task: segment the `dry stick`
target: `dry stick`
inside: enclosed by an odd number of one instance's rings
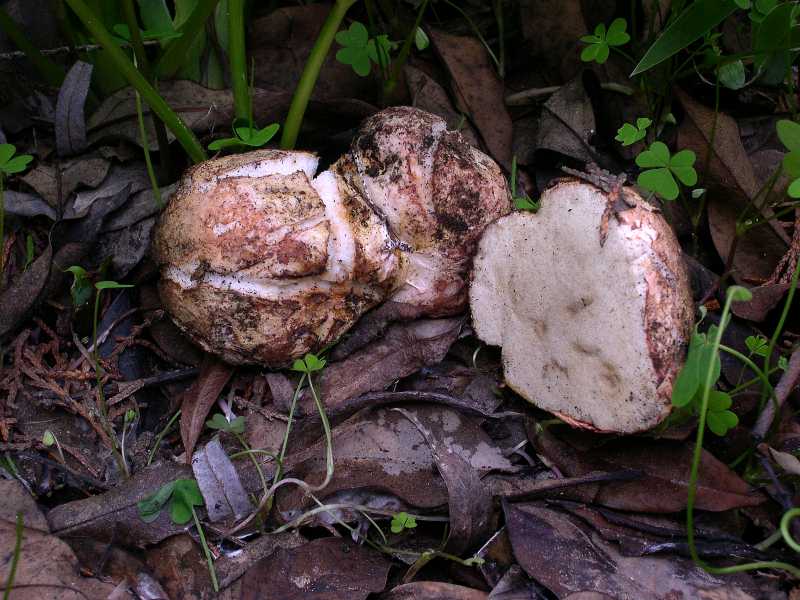
[[[775,401],[767,403],[764,409],[758,419],[752,431],[752,436],[759,440],[764,439],[777,413],[777,411],[784,403],[800,378],[800,348],[797,348],[792,354],[787,367],[779,382],[774,389]]]

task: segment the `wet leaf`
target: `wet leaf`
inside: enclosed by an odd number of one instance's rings
[[[198,485],[206,502],[208,517],[213,523],[232,516],[238,519],[244,518],[251,512],[253,507],[234,467],[217,438],[215,438],[195,453],[192,459],[192,468]],[[221,417],[224,421],[223,415],[214,415]]]
[[[60,156],[67,156],[79,153],[87,147],[86,122],[84,114],[84,107],[91,80],[93,65],[82,61],[77,61],[68,72],[60,89],[57,102],[55,116],[55,133],[57,150]]]
[[[325,538],[312,541],[293,549],[278,549],[275,553],[259,562],[246,573],[242,582],[241,600],[365,600],[369,595],[383,590],[391,564],[378,553],[365,546],[359,546],[345,539]]]
[[[210,355],[206,355],[200,367],[200,373],[194,383],[182,394],[181,405],[181,418],[180,425],[181,435],[188,462],[205,424],[206,417],[233,373],[233,368]]]

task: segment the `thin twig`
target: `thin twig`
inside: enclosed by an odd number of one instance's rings
[[[768,402],[758,419],[752,431],[752,436],[758,440],[764,439],[778,411],[782,406],[797,383],[800,378],[800,347],[791,354],[787,368],[780,380],[774,389],[775,398],[775,402]]]

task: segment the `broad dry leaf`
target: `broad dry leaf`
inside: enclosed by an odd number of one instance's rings
[[[180,427],[182,440],[186,453],[187,464],[190,461],[195,445],[205,425],[206,419],[212,406],[216,403],[217,399],[233,373],[233,368],[210,355],[206,355],[200,367],[200,372],[194,383],[182,394]]]

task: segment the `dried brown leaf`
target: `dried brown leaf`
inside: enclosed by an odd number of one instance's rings
[[[209,412],[232,375],[233,367],[222,362],[210,355],[206,355],[200,367],[200,372],[194,383],[182,394],[181,407],[181,419],[180,424],[181,436],[186,453],[187,464],[190,461],[195,445],[205,424]]]
[[[49,244],[42,254],[4,290],[0,294],[0,336],[4,336],[18,327],[24,325],[26,318],[42,299],[42,293],[45,288],[50,274],[53,255],[52,248]]]
[[[449,583],[433,581],[421,581],[404,584],[396,587],[382,596],[382,600],[487,600],[486,592]]]

